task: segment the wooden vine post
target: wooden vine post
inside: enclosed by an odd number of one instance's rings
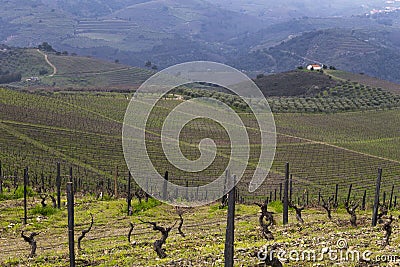
[[[27,166],[24,170],[24,224],[27,224],[27,192],[28,176],[28,168]]]
[[[289,178],[289,202],[293,200],[292,199],[293,187],[292,188],[293,184],[293,175],[290,175]]]
[[[394,185],[392,185],[390,197],[389,208],[390,210],[392,208],[393,198],[394,189]]]
[[[167,170],[165,173],[163,186],[163,190],[162,194],[163,200],[166,200],[167,198],[168,193],[167,191],[168,175],[169,175]]]
[[[57,162],[57,174],[56,179],[57,195],[57,208],[60,209],[61,209],[61,175],[60,162]]]
[[[2,168],[2,164],[0,160],[0,194],[4,193],[3,192],[3,181]]]
[[[67,184],[67,193],[68,213],[68,226],[69,246],[69,251],[70,267],[75,267],[75,259],[74,238],[74,193],[73,189],[72,170],[72,166],[70,169],[70,180]]]
[[[131,237],[134,227],[133,223],[131,221],[130,224],[130,229],[128,233],[128,241],[130,245],[132,244],[131,241]]]
[[[132,215],[131,208],[131,202],[132,198],[131,193],[131,174],[129,170],[128,175],[128,184],[127,189],[128,187],[127,192],[128,190],[127,195],[127,202],[128,208],[127,213],[128,211],[128,216],[131,216]]]
[[[287,162],[285,166],[285,179],[284,188],[283,207],[283,223],[285,226],[288,222],[288,215],[289,197],[289,163]]]
[[[189,187],[188,181],[187,179],[185,183],[186,191],[186,200],[189,201],[189,195],[188,191],[189,191],[188,187]]]
[[[118,165],[116,168],[116,172],[114,178],[114,195],[117,200],[118,198],[118,181],[117,183],[118,177]]]
[[[224,253],[225,263],[224,267],[233,267],[234,261],[234,220],[235,216],[236,188],[235,184],[236,182],[236,176],[234,175],[231,177],[228,178],[232,178],[227,182],[233,182],[234,187],[233,185],[233,187],[229,193],[228,198],[228,209],[227,224],[226,233],[225,248]],[[232,180],[233,177],[233,181]]]
[[[373,209],[372,226],[376,226],[377,222],[378,213],[379,203],[379,198],[381,182],[382,174],[382,170],[380,167],[378,170],[378,175],[376,183],[376,187],[374,205]]]

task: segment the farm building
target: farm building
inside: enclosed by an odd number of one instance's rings
[[[38,77],[32,77],[28,78],[24,81],[29,82],[36,82],[40,80],[40,78]]]
[[[323,66],[318,64],[310,64],[312,65],[308,65],[307,68],[309,70],[322,70],[323,68]]]

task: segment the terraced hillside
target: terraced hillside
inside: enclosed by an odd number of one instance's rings
[[[110,34],[110,32],[120,32],[129,31],[132,27],[136,27],[139,26],[135,23],[124,20],[105,20],[101,21],[95,20],[82,20],[81,22],[80,20],[76,29],[76,33],[80,34],[89,33],[99,33]]]
[[[382,29],[373,27],[376,31],[377,37],[370,35],[370,31],[365,29],[339,29],[341,28],[308,31],[294,36],[278,44],[272,45],[267,48],[259,48],[257,56],[267,62],[266,72],[280,72],[300,66],[317,62],[329,66],[334,66],[339,69],[355,73],[364,73],[371,76],[398,83],[397,72],[400,55],[398,51],[396,39],[390,35],[397,33],[397,29]],[[387,38],[387,46],[380,41]],[[377,62],[385,62],[380,65]]]
[[[80,89],[106,89],[104,90],[115,88],[136,88],[154,73],[151,71],[135,67],[131,67],[119,64],[101,61],[97,59],[72,56],[62,56],[52,55],[48,58],[57,68],[58,74],[53,77],[49,77],[45,78],[43,83],[49,85],[55,83],[55,87],[64,88],[70,87]]]
[[[4,46],[4,51],[0,53],[1,71],[8,71],[12,73],[20,73],[22,76],[22,81],[11,84],[15,87],[32,90],[76,90],[80,89],[87,90],[130,90],[136,88],[155,72],[144,69],[101,60],[89,57],[72,56],[67,53],[40,51],[36,49],[21,49]],[[34,77],[33,80],[28,78]]]
[[[398,83],[394,83],[376,78],[364,74],[360,74],[342,71],[327,70],[326,72],[330,75],[339,79],[345,80],[349,80],[355,82],[357,82],[363,85],[372,87],[377,88],[385,88],[386,90],[391,92],[395,94],[400,94],[400,86]]]

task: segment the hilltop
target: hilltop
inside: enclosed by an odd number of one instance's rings
[[[258,49],[255,53],[259,59],[269,63],[266,66],[266,72],[280,72],[295,68],[297,66],[317,62],[336,67],[339,69],[355,73],[363,73],[371,76],[390,81],[400,83],[400,78],[397,71],[400,67],[400,44],[398,38],[400,31],[394,28],[382,29],[374,28],[372,25],[370,29],[359,29],[355,30],[347,29],[329,29],[309,31],[297,36],[291,38],[276,45]],[[375,34],[371,37],[371,31],[375,29]]]
[[[277,96],[315,96],[324,91],[343,85],[347,83],[358,84],[365,87],[376,88],[395,94],[400,94],[400,84],[391,82],[366,75],[367,74],[354,73],[342,70],[323,69],[323,72],[317,71],[309,71],[301,69],[269,75],[260,75],[254,80],[266,97]]]
[[[154,73],[154,70],[134,67],[89,57],[78,56],[74,54],[70,55],[66,52],[44,51],[34,48],[15,48],[3,46],[0,56],[1,73],[12,73],[19,74],[19,79],[12,81],[11,85],[18,88],[33,90],[43,89],[48,90],[123,90],[136,88]],[[3,83],[11,83],[7,81]]]
[[[332,80],[329,76],[317,71],[291,71],[282,73],[269,75],[259,76],[255,81],[258,86],[266,97],[277,96],[314,96],[319,93],[325,90],[338,86],[340,82],[336,80]]]

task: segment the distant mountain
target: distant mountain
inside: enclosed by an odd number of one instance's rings
[[[108,1],[62,0],[52,1],[44,0],[28,1],[22,0],[12,1],[0,0],[0,17],[9,24],[9,30],[0,31],[1,42],[11,46],[33,47],[46,40],[59,50],[66,50],[83,54],[90,51],[90,55],[111,59],[119,57],[121,61],[130,64],[143,64],[148,60],[155,61],[161,59],[157,64],[163,67],[186,60],[186,56],[175,52],[177,47],[182,46],[186,47],[188,51],[182,53],[189,53],[193,56],[204,59],[223,59],[225,51],[232,51],[232,47],[222,44],[227,40],[231,39],[248,32],[255,32],[264,27],[267,23],[249,15],[239,13],[218,7],[208,2],[199,0],[161,0],[147,1],[143,0],[129,1]],[[208,56],[213,54],[222,55],[218,57]]]
[[[96,18],[108,15],[127,6],[146,2],[150,2],[150,0],[95,0],[97,1],[89,0],[42,0],[41,2],[49,7],[64,11],[65,12],[78,19],[83,18]]]
[[[355,73],[363,73],[383,79],[400,83],[400,76],[398,70],[400,67],[400,44],[399,39],[400,33],[399,29],[389,28],[378,31],[371,29],[354,30],[344,29],[332,29],[311,31],[284,41],[277,45],[268,48],[260,49],[253,53],[250,57],[257,58],[258,62],[254,62],[255,67],[259,67],[259,61],[266,62],[265,72],[280,72],[285,71],[312,63],[317,63],[335,67],[339,69]]]
[[[297,66],[317,61],[332,65],[345,70],[365,73],[393,81],[400,81],[400,74],[394,70],[398,67],[400,18],[398,9],[399,1],[388,4],[383,0],[340,0],[316,2],[309,0],[266,1],[260,0],[224,0],[218,1],[202,0],[26,0],[0,0],[0,22],[3,26],[0,30],[0,42],[10,46],[27,47],[35,47],[45,41],[54,46],[57,50],[105,59],[111,61],[117,60],[123,64],[143,67],[145,62],[149,61],[161,68],[188,61],[199,60],[217,61],[231,65],[252,75],[259,73],[271,73],[291,70]],[[379,65],[375,62],[385,62]]]
[[[153,32],[160,32],[160,34],[178,34],[182,36],[188,36],[192,39],[196,39],[213,42],[219,42],[228,40],[241,34],[249,31],[254,32],[263,27],[266,24],[253,16],[243,14],[218,7],[208,2],[197,0],[156,0],[144,3],[132,5],[124,8],[107,16],[106,19],[116,19],[133,22],[139,28],[150,30]],[[159,40],[162,35],[157,37]]]
[[[381,7],[384,1],[380,0],[355,0],[349,1],[345,0],[317,1],[311,0],[294,0],[276,1],[254,0],[249,0],[245,1],[239,0],[223,0],[215,1],[207,0],[221,7],[227,8],[237,12],[254,15],[260,18],[280,20],[285,19],[304,16],[315,17],[322,17],[337,16],[344,17],[364,13],[373,9]]]

